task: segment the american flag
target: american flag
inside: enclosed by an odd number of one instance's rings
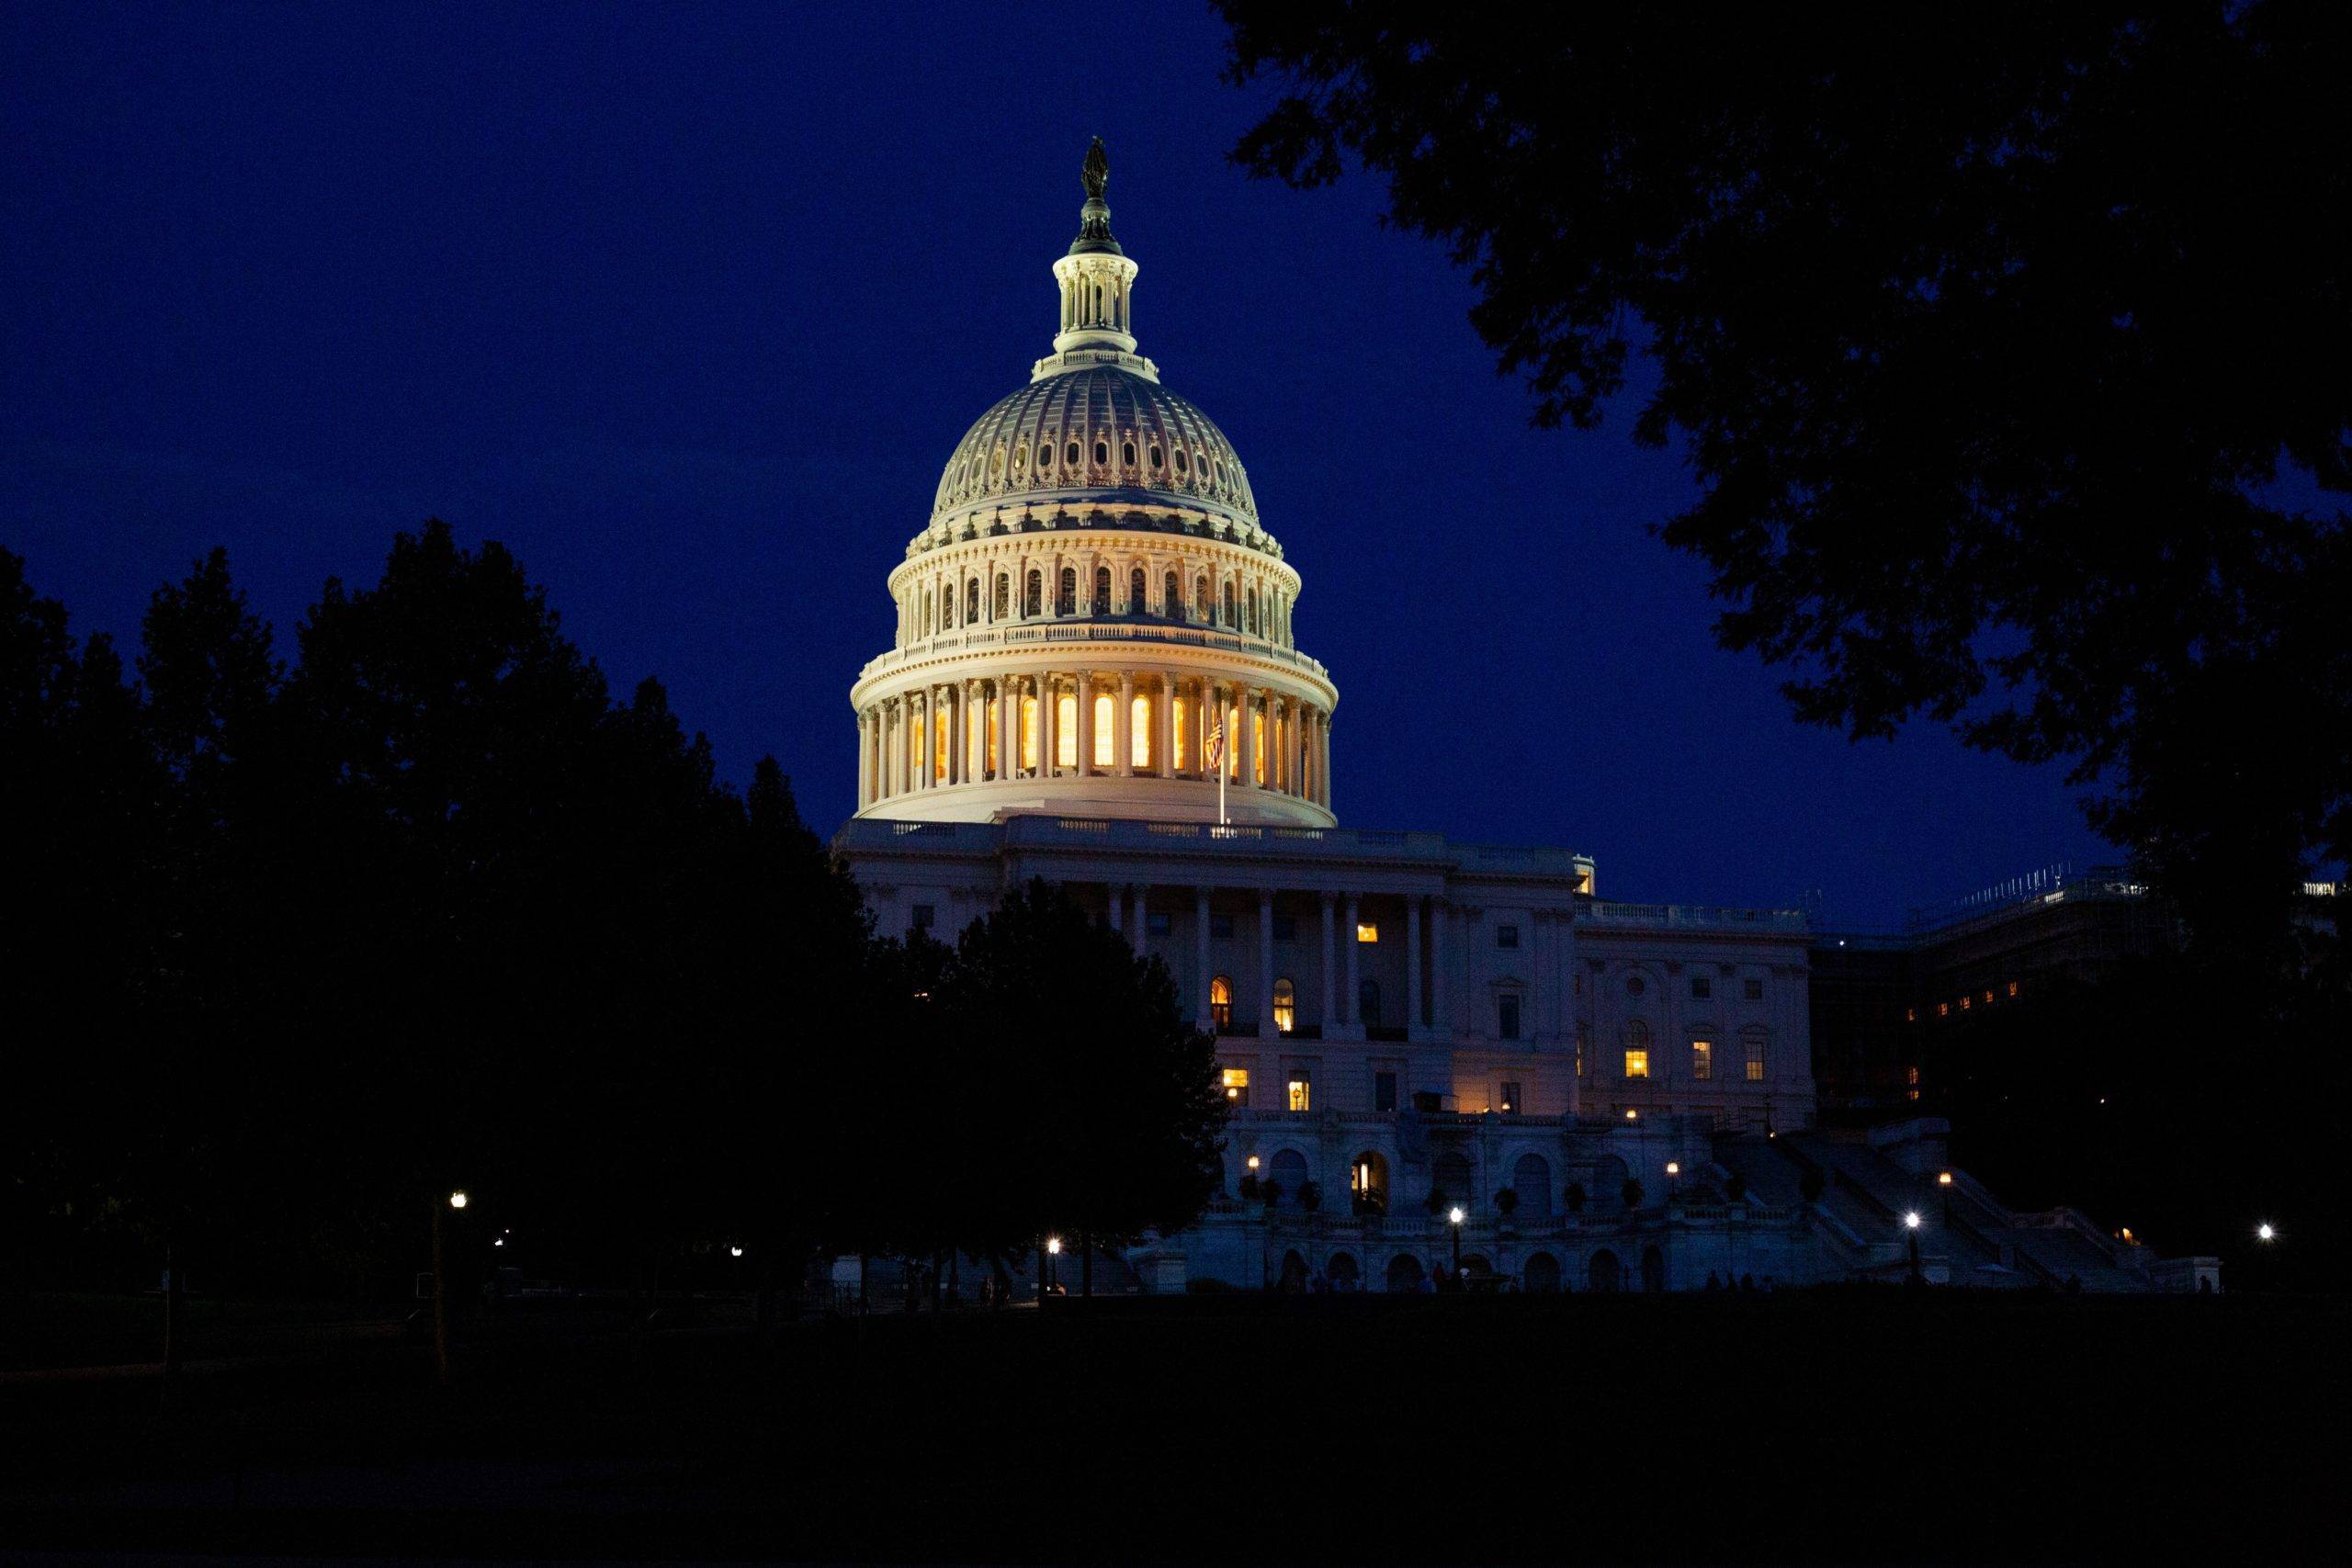
[[[1207,769],[1214,773],[1218,770],[1223,760],[1224,750],[1224,728],[1221,718],[1214,719],[1207,738],[1205,750]]]

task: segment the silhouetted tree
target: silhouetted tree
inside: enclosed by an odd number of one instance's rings
[[[1711,568],[1722,643],[1786,667],[1798,716],[1869,738],[1924,713],[2015,759],[2071,761],[2098,829],[2140,852],[2192,915],[2198,942],[2255,976],[2285,967],[2289,902],[2306,863],[2352,857],[2352,534],[2341,505],[2304,511],[2290,478],[2339,495],[2352,485],[2352,288],[2346,246],[2312,240],[2352,199],[2338,112],[2352,9],[2320,0],[2192,6],[2112,4],[1881,9],[1861,25],[1838,9],[1560,6],[1510,16],[1436,4],[1226,0],[1233,78],[1277,77],[1287,92],[1236,152],[1247,167],[1309,186],[1335,179],[1348,152],[1387,179],[1391,220],[1446,243],[1479,288],[1475,327],[1536,393],[1538,421],[1590,426],[1625,386],[1632,351],[1655,361],[1636,436],[1685,450],[1701,492],[1662,536]]]

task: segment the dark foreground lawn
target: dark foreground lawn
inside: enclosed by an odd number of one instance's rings
[[[377,1338],[187,1378],[164,1399],[151,1379],[0,1384],[0,1548],[109,1552],[1112,1562],[1121,1560],[2097,1560],[2154,1552],[2292,1561],[2335,1556],[2335,1536],[2309,1532],[2339,1486],[2346,1307],[2315,1299],[1980,1299],[1887,1291],[1725,1298],[1128,1300],[794,1327],[770,1361],[734,1329],[568,1337],[557,1325],[477,1338],[443,1391],[418,1346]]]

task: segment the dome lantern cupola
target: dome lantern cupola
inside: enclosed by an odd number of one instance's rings
[[[1140,266],[1125,255],[1109,227],[1110,210],[1103,198],[1109,165],[1103,142],[1094,137],[1080,175],[1088,196],[1080,213],[1080,232],[1053,266],[1059,291],[1060,312],[1053,355],[1034,367],[1033,379],[1107,363],[1156,381],[1157,370],[1148,359],[1136,355],[1130,313],[1133,285]]]

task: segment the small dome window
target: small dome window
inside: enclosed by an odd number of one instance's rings
[[[1158,469],[1164,467],[1162,448],[1155,445],[1149,450],[1150,462],[1153,468]]]
[[[1054,460],[1054,450],[1049,443],[1039,446],[1037,456],[1038,466],[1042,468],[1051,468]]]
[[[1132,441],[1123,443],[1122,451],[1122,462],[1124,466],[1133,467],[1136,459],[1136,448]]]
[[[1026,460],[1026,447],[1015,449],[1012,461],[1013,471],[1017,474],[1023,470]]]
[[[1070,466],[1076,467],[1080,462],[1080,445],[1075,440],[1066,443],[1065,460]]]
[[[1187,454],[1181,448],[1176,451],[1174,457],[1174,464],[1176,470],[1180,473],[1187,473],[1189,467]]]
[[[991,475],[1001,475],[1004,468],[1004,457],[1001,450],[998,450],[993,454],[991,461]]]
[[[1107,465],[1109,458],[1109,450],[1107,442],[1098,439],[1094,446],[1094,460],[1097,465]]]

